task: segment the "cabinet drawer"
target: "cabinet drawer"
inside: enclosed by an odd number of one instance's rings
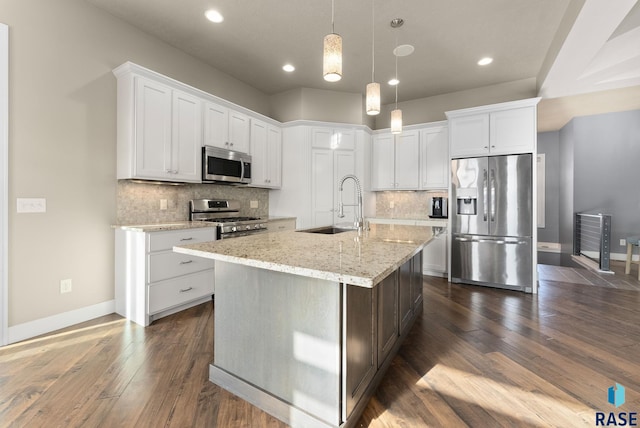
[[[148,313],[153,314],[188,302],[214,293],[214,270],[212,269],[176,278],[170,280],[152,284],[148,286]]]
[[[272,220],[268,222],[267,227],[269,232],[273,232],[291,230],[295,230],[296,226],[296,219],[287,219],[285,220]]]
[[[152,283],[175,277],[213,268],[215,263],[213,260],[182,254],[175,253],[171,251],[165,251],[167,252],[153,253],[148,256],[148,263],[147,282]]]
[[[152,232],[148,234],[148,252],[171,250],[176,245],[183,245],[201,242],[211,241],[216,239],[216,227],[211,227],[209,228],[185,229],[172,231]]]

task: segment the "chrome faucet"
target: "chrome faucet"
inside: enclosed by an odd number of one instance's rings
[[[344,206],[357,206],[358,208],[357,216],[354,222],[354,225],[361,233],[364,228],[363,206],[362,201],[362,188],[359,180],[356,176],[352,174],[348,174],[343,177],[340,182],[339,188],[340,196],[338,218],[345,218],[344,210]],[[357,204],[343,204],[343,183],[348,179],[352,179],[355,184],[357,192]]]

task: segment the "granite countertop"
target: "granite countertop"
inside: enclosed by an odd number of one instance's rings
[[[142,224],[120,224],[112,225],[112,228],[116,229],[120,229],[133,231],[146,232],[164,231],[179,230],[196,228],[213,227],[217,226],[219,223],[214,222],[192,221],[175,221],[173,222]],[[295,221],[296,217],[284,217],[270,216],[264,220],[267,221],[287,220],[291,219]]]
[[[446,227],[448,223],[448,218],[402,218],[394,217],[396,218],[382,217],[371,217],[367,219],[373,223],[389,223],[400,224],[404,222],[408,222],[409,223],[413,222],[417,225],[428,225],[426,226],[435,225],[442,226]]]
[[[218,223],[198,221],[176,221],[174,222],[146,224],[132,225],[112,225],[113,228],[127,230],[131,231],[148,232],[164,231],[179,230],[197,228],[212,227],[217,226]]]
[[[174,247],[175,252],[265,269],[367,287],[373,287],[420,251],[433,237],[432,228],[427,226],[413,226],[378,224],[372,224],[369,231],[365,231],[360,238],[355,230],[331,235],[289,231],[259,234],[231,239]]]

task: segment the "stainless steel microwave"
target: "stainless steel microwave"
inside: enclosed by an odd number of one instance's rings
[[[209,146],[204,146],[202,158],[202,182],[207,183],[246,184],[251,184],[251,158],[250,154]]]

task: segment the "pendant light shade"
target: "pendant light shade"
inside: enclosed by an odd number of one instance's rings
[[[372,32],[372,72],[371,83],[367,84],[366,89],[366,115],[376,115],[380,113],[380,84],[375,82],[375,15],[374,0],[372,0],[372,24],[371,28]]]
[[[396,108],[396,109],[392,110],[391,113],[391,121],[390,126],[392,135],[393,134],[400,134],[402,131],[402,112],[401,110]]]
[[[373,82],[366,85],[366,113],[369,115],[376,115],[380,113],[380,83]]]
[[[323,64],[323,75],[325,80],[329,82],[336,82],[340,80],[342,76],[342,38],[339,34],[331,33],[324,37]]]

